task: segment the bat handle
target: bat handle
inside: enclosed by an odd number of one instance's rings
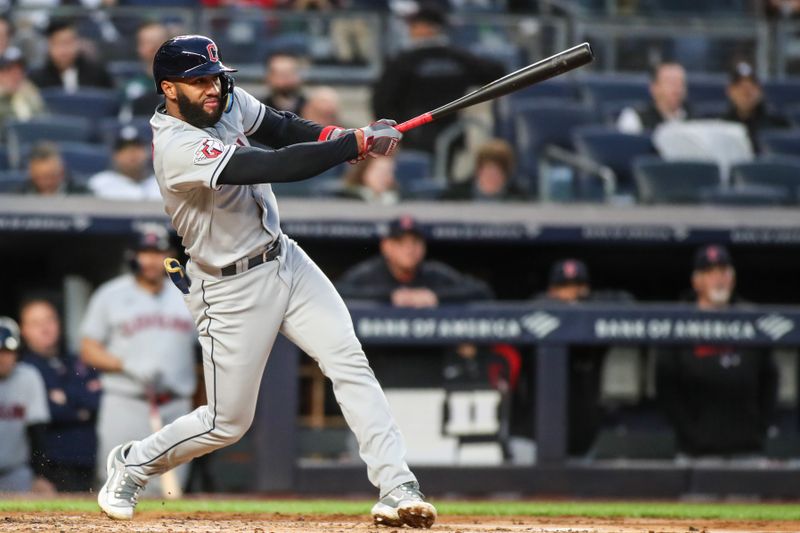
[[[433,121],[433,117],[431,113],[428,112],[411,119],[400,124],[394,128],[398,130],[403,133],[407,131],[428,123]]]

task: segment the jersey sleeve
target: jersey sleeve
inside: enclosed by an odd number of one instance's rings
[[[20,363],[23,367],[19,370],[24,370],[29,383],[27,388],[25,397],[27,402],[25,414],[25,422],[28,426],[36,424],[48,423],[50,419],[46,388],[43,379],[37,370],[24,363]]]
[[[226,145],[219,139],[208,136],[201,130],[190,132],[184,132],[175,137],[173,141],[167,144],[164,148],[162,165],[165,185],[172,192],[186,192],[192,189],[200,187],[215,189],[217,185],[217,180],[236,149],[236,145]]]
[[[107,297],[107,293],[101,289],[93,295],[90,300],[88,308],[82,322],[81,331],[82,336],[87,337],[102,343],[107,341],[110,328],[106,303]]]
[[[237,87],[234,89],[235,101],[235,105],[239,106],[241,112],[242,122],[242,128],[245,135],[250,136],[259,128],[266,114],[266,107],[258,100],[243,89]]]

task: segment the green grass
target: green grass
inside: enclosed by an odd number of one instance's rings
[[[434,501],[441,515],[538,516],[558,516],[660,518],[748,520],[800,520],[800,506],[787,504],[691,503],[637,502],[537,502],[484,501]],[[276,513],[313,515],[326,514],[364,515],[368,513],[373,501],[341,500],[195,500],[189,499],[175,502],[145,501],[139,505],[139,510],[184,513],[211,512],[240,513]],[[0,512],[98,512],[94,500],[80,499],[32,500],[13,500],[0,500]]]

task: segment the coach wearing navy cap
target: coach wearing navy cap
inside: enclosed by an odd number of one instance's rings
[[[427,250],[425,230],[414,218],[406,215],[393,220],[383,229],[380,244],[380,255],[354,266],[343,275],[338,285],[339,292],[346,299],[362,299],[385,302],[400,307],[433,307],[441,303],[452,303],[493,298],[493,294],[487,285],[481,281],[460,273],[444,263],[425,259]]]
[[[658,400],[677,434],[678,452],[690,456],[711,455],[733,457],[762,453],[768,427],[772,421],[777,397],[777,371],[769,349],[720,344],[701,344],[699,345],[659,348],[657,355],[656,379]],[[696,306],[703,310],[723,310],[734,302],[735,272],[731,255],[725,247],[713,244],[702,247],[695,252],[692,284]]]

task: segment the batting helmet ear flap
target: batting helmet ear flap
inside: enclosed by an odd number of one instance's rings
[[[226,112],[230,111],[233,105],[234,90],[235,84],[233,77],[226,73],[222,73],[220,76],[222,99],[225,103],[225,107],[224,111]]]

